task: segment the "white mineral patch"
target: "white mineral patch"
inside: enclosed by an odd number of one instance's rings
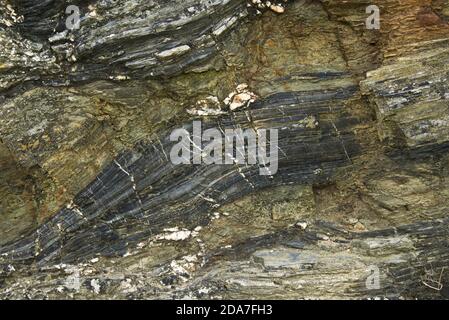
[[[114,80],[118,80],[120,81],[127,80],[131,79],[128,76],[124,75],[118,75],[114,76],[110,76],[109,79]]]
[[[211,221],[215,220],[220,218],[220,213],[218,212],[213,212],[211,215]]]
[[[90,282],[90,284],[92,287],[95,294],[99,294],[100,293],[100,289],[101,289],[100,283],[98,279],[92,279]]]
[[[173,272],[179,275],[184,274],[188,274],[187,270],[177,261],[173,260],[170,264],[170,266]]]
[[[166,50],[156,54],[157,57],[163,59],[164,59],[181,55],[191,50],[190,46],[186,45],[182,45],[171,49]]]
[[[207,116],[225,114],[226,112],[220,109],[220,102],[216,96],[208,96],[205,98],[197,101],[195,107],[192,108],[187,110],[187,113],[198,116]]]
[[[181,231],[179,231],[164,235],[162,239],[176,241],[184,240],[190,237],[191,233],[191,231],[185,230]]]
[[[4,23],[7,27],[11,27],[17,23],[19,23],[24,21],[24,16],[21,15],[17,15],[17,14],[14,9],[10,4],[6,4],[6,8],[0,8],[6,11],[6,14],[1,17],[0,18],[0,23]]]
[[[209,96],[205,98],[197,101],[194,108],[188,109],[187,108],[187,113],[196,116],[213,116],[227,113],[225,111],[221,110],[220,103],[220,102],[216,96]]]
[[[303,127],[311,129],[315,129],[319,124],[319,123],[315,117],[315,116],[311,115],[313,116],[308,116],[305,118],[299,121],[298,123]]]
[[[251,94],[247,93],[242,93],[235,95],[232,102],[231,101],[230,108],[232,110],[234,110],[241,107],[246,105],[248,102],[252,100],[252,98]]]
[[[207,294],[211,291],[210,290],[209,288],[202,288],[198,290],[198,293],[203,294]]]
[[[270,1],[256,0],[252,0],[252,5],[256,8],[260,9],[264,9],[268,8],[274,12],[281,14],[285,12],[285,9],[282,4],[277,3],[273,3]],[[286,0],[283,1],[286,2]]]
[[[75,271],[73,274],[68,277],[67,278],[65,282],[65,287],[70,290],[75,290],[77,293],[80,289],[81,285],[80,279],[80,275],[79,271]]]
[[[248,86],[246,83],[242,83],[237,86],[235,91],[231,92],[228,96],[224,101],[224,102],[230,109],[232,111],[245,106],[249,106],[252,103],[256,101],[257,97],[253,92],[249,91]]]
[[[187,229],[181,229],[181,230],[177,227],[173,228],[168,228],[163,230],[166,233],[156,236],[156,240],[180,241],[181,241],[185,240],[191,237],[194,237],[198,235],[198,231],[194,230],[195,231],[191,231]]]
[[[123,293],[133,293],[137,291],[138,290],[137,287],[132,284],[132,280],[130,279],[126,279],[123,281],[121,281],[120,286],[120,288]]]
[[[170,267],[173,273],[177,274],[183,281],[187,281],[188,279],[184,275],[189,274],[195,271],[197,267],[198,261],[198,257],[195,255],[187,255],[178,260],[174,260],[170,262]]]
[[[66,38],[68,34],[68,30],[64,30],[63,32],[58,33],[53,36],[49,38],[48,37],[49,42],[53,43],[54,42],[62,40]]]
[[[271,6],[269,8],[273,11],[277,13],[284,13],[285,9],[280,5],[270,5]]]
[[[305,222],[298,222],[297,225],[298,226],[302,229],[305,230],[307,228],[308,224]]]

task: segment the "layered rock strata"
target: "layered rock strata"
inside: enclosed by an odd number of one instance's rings
[[[0,7],[0,126],[1,264],[0,296],[6,298],[353,298],[448,298],[447,248],[449,179],[447,146],[449,140],[447,68],[449,7],[445,1],[388,0],[378,4],[381,14],[381,30],[365,29],[367,1],[279,1],[277,9],[241,0],[217,1],[64,1],[2,0]],[[191,128],[193,120],[201,120],[204,128],[279,129],[279,171],[271,176],[260,176],[258,165],[173,165],[168,156],[173,143],[168,137],[174,128]],[[224,100],[244,82],[253,102],[231,109]],[[65,29],[65,7],[78,4],[82,15],[79,31]],[[378,273],[378,287],[368,284],[372,272]]]

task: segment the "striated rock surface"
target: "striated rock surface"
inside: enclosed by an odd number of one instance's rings
[[[448,221],[449,197],[449,97],[448,76],[449,6],[446,1],[388,0],[378,4],[381,14],[381,30],[368,30],[365,25],[367,1],[278,1],[266,7],[242,0],[145,1],[141,0],[43,1],[0,0],[0,232],[0,298],[153,298],[265,298],[269,299],[386,297],[396,299],[448,298],[449,278]],[[259,165],[174,165],[169,159],[171,130],[183,127],[191,131],[192,122],[200,120],[205,128],[279,129],[279,169],[275,175],[259,175]],[[77,4],[81,13],[80,30],[67,30],[65,8]],[[368,282],[376,272],[375,287]]]

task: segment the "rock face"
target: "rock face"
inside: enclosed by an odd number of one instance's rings
[[[0,0],[0,232],[0,298],[279,298],[448,298],[449,278],[448,221],[449,197],[449,66],[449,6],[446,1],[389,0],[380,2],[381,30],[369,30],[365,26],[367,1],[279,1],[268,6],[242,0],[187,0],[147,1],[141,0],[39,1]],[[277,174],[261,175],[258,164],[210,165],[175,165],[169,158],[173,129],[184,128],[191,132],[193,121],[201,121],[203,129],[278,129],[278,162]],[[66,7],[76,4],[81,12],[80,29],[66,29]]]

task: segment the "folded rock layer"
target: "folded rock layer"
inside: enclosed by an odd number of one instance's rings
[[[0,232],[0,297],[7,298],[222,298],[448,298],[448,263],[449,129],[448,108],[449,6],[446,1],[388,0],[378,4],[382,21],[379,31],[365,28],[367,1],[280,1],[275,9],[245,0],[179,1],[107,0],[73,1],[0,0],[0,196]],[[278,129],[278,173],[260,176],[260,165],[173,164],[169,157],[173,144],[169,135],[179,127],[191,132],[193,121],[201,121],[203,129]],[[77,5],[81,12],[80,29],[70,30],[65,26],[68,5]],[[243,87],[249,98],[231,110],[225,100]]]

